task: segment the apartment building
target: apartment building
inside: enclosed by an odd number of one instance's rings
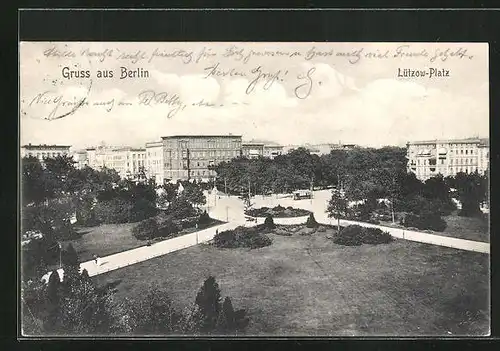
[[[437,140],[408,142],[407,147],[408,171],[416,174],[417,178],[423,181],[438,174],[445,176],[453,176],[460,172],[468,173],[472,173],[476,171],[483,174],[487,171],[489,163],[489,140],[485,138],[468,138],[466,139],[459,139]]]
[[[209,169],[211,165],[216,165],[222,162],[230,160],[241,155],[242,143],[242,139],[241,135],[178,135],[162,137],[163,149],[164,179],[173,180],[181,180],[194,179],[204,181],[212,179],[216,176],[216,172]]]
[[[302,147],[308,150],[312,155],[316,155],[320,156],[323,155],[328,154],[333,150],[346,150],[344,151],[352,150],[358,146],[354,144],[344,144],[340,143],[336,144],[332,143],[324,143],[322,144],[314,144],[292,145],[288,145],[283,148],[283,152],[287,153],[294,149]]]
[[[155,142],[150,142],[146,143],[146,174],[148,178],[154,178],[156,185],[162,185],[164,181],[164,162],[163,141],[157,141]]]
[[[143,148],[123,147],[98,146],[100,147],[86,148],[87,156],[87,164],[92,168],[97,169],[108,168],[116,170],[122,178],[128,178],[137,176],[139,173],[145,169],[146,161],[146,149]]]
[[[241,150],[242,156],[243,156],[250,159],[256,159],[264,156],[264,148],[265,144],[264,143],[254,142],[243,142],[241,146]]]
[[[53,158],[64,155],[69,155],[71,146],[63,145],[31,144],[32,143],[25,145],[21,146],[21,150],[20,154],[21,158],[30,156],[38,158],[42,163],[45,158]]]
[[[73,153],[73,157],[76,163],[75,164],[76,168],[80,169],[84,168],[89,165],[88,164],[87,151],[85,150],[78,150]]]
[[[254,141],[242,142],[242,155],[250,159],[252,159],[260,157],[264,157],[273,159],[277,156],[283,154],[283,146],[273,142],[267,141],[260,141],[252,140]]]

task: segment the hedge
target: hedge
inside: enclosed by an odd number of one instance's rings
[[[213,241],[213,245],[220,248],[249,248],[253,249],[268,246],[272,244],[272,240],[260,231],[264,227],[258,226],[250,228],[244,227],[238,227],[233,230],[229,230],[221,232],[215,235]]]
[[[339,234],[334,237],[334,242],[337,244],[349,246],[358,246],[364,244],[369,244],[373,245],[390,243],[393,239],[389,233],[385,232],[378,228],[367,228],[357,225],[351,225],[342,229]]]

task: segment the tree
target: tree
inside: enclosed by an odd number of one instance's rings
[[[47,199],[54,196],[52,189],[48,186],[46,177],[45,176],[45,172],[41,164],[37,158],[31,156],[29,157],[24,157],[21,162],[22,166],[22,175],[21,180],[22,192],[23,206],[25,206],[33,203],[37,204],[41,203]]]
[[[62,291],[61,290],[61,284],[60,277],[56,269],[49,276],[47,288],[47,294],[48,310],[46,322],[44,328],[50,331],[55,331],[58,327],[58,320],[60,313],[60,303]]]
[[[116,322],[116,317],[113,312],[112,294],[108,291],[101,291],[97,289],[90,279],[74,279],[67,286],[64,296],[61,300],[60,317],[60,327],[57,332],[61,334],[71,335],[108,334]],[[66,276],[64,281],[66,282]]]
[[[78,255],[71,242],[67,247],[62,253],[62,262],[64,273],[64,277],[63,285],[66,292],[70,289],[73,284],[80,279],[80,267]]]
[[[273,217],[270,215],[269,215],[265,218],[264,223],[264,227],[268,229],[272,229],[276,228],[276,226],[274,222]]]
[[[195,206],[205,205],[206,203],[206,198],[201,189],[197,184],[191,183],[187,183],[181,195],[181,196],[185,199],[190,203]]]
[[[482,215],[482,212],[479,205],[487,198],[488,186],[488,182],[486,176],[479,175],[477,172],[469,174],[461,172],[455,176],[455,182],[462,208],[458,215],[469,217]]]
[[[338,224],[338,231],[340,234],[340,218],[347,218],[349,215],[348,201],[344,194],[343,194],[341,190],[335,189],[332,192],[332,196],[328,204],[327,211],[329,217],[337,218]]]
[[[308,218],[306,222],[306,227],[311,228],[317,228],[319,225],[320,224],[316,221],[313,213],[311,213]]]
[[[128,302],[132,327],[133,331],[138,334],[159,335],[171,334],[179,331],[182,314],[174,308],[173,304],[167,293],[164,289],[160,288],[158,284],[154,283],[149,288],[145,296],[137,301],[130,301]]]
[[[198,220],[198,228],[205,228],[211,223],[211,219],[206,210],[200,216]]]
[[[197,214],[196,210],[195,210],[190,202],[183,196],[179,196],[174,200],[170,203],[166,211],[171,216],[176,219],[181,219],[196,216]]]
[[[217,329],[218,332],[224,334],[230,334],[239,332],[244,331],[250,321],[246,317],[246,311],[243,309],[235,311],[230,298],[226,297],[224,300],[221,311],[218,318]]]
[[[201,315],[202,322],[201,323],[201,331],[209,333],[215,330],[220,311],[221,311],[221,296],[219,286],[213,276],[209,276],[204,282],[196,296],[195,303]]]

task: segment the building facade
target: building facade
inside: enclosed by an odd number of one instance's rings
[[[30,143],[26,145],[21,146],[21,152],[20,154],[21,158],[30,156],[38,158],[42,163],[45,158],[54,158],[58,156],[69,155],[71,146],[63,145],[52,145],[42,144],[34,145]]]
[[[146,160],[146,149],[142,148],[123,147],[119,147],[99,146],[101,147],[90,148],[86,149],[87,155],[87,163],[91,168],[98,169],[107,168],[116,170],[122,178],[127,178],[136,177],[140,172],[145,170]]]
[[[194,179],[202,181],[207,181],[216,177],[216,172],[209,169],[211,165],[216,165],[222,162],[230,160],[241,155],[242,144],[242,140],[241,136],[231,135],[176,135],[170,136],[162,137],[163,149],[164,175],[164,179],[172,181]]]
[[[146,143],[146,174],[148,178],[154,178],[156,185],[162,185],[164,181],[164,162],[163,141],[158,141],[156,142],[150,142]]]
[[[483,175],[487,170],[489,165],[489,143],[488,139],[482,138],[470,138],[466,139],[458,139],[408,142],[407,147],[408,171],[415,173],[417,178],[424,181],[438,174],[445,176],[453,176],[460,172],[469,173],[478,172]]]
[[[293,145],[288,145],[283,148],[283,151],[287,153],[294,149],[302,147],[308,150],[311,154],[320,156],[322,155],[329,154],[333,150],[343,150],[348,151],[353,149],[358,146],[354,144],[344,144],[340,143],[336,144],[330,143],[325,143],[323,144],[315,144]]]
[[[273,159],[277,156],[283,154],[283,146],[277,144],[272,142],[248,141],[250,142],[242,142],[242,156],[246,157],[250,159],[254,159],[260,157],[264,157]]]
[[[76,163],[75,164],[76,168],[80,169],[84,168],[89,165],[88,164],[87,151],[85,150],[78,150],[73,153],[73,157]]]
[[[241,144],[241,152],[242,156],[243,156],[250,159],[254,159],[265,156],[264,155],[264,148],[265,144],[264,143],[252,142],[246,142]]]
[[[282,145],[274,144],[265,144],[264,146],[264,150],[263,152],[265,157],[272,159],[273,159],[278,156],[283,154],[283,147]]]

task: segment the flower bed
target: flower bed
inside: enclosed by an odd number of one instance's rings
[[[270,215],[274,218],[287,218],[308,216],[311,212],[307,210],[290,207],[284,207],[279,205],[273,208],[263,207],[252,209],[245,211],[246,215],[254,217],[266,217]]]

